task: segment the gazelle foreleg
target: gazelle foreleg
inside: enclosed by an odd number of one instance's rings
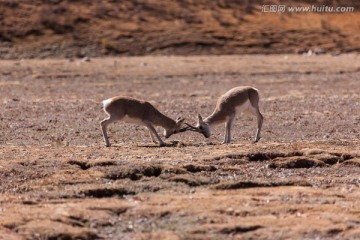
[[[230,115],[226,123],[225,124],[225,131],[224,142],[223,140],[222,144],[226,144],[231,142],[231,130],[233,123],[233,122],[235,118],[235,114],[231,114],[233,115]]]
[[[143,122],[148,129],[158,140],[160,144],[160,146],[165,146],[165,144],[159,136],[155,129],[152,125],[151,122],[147,121],[143,121]]]
[[[154,143],[158,143],[157,142],[152,132],[152,131],[149,130],[149,134],[151,138]]]

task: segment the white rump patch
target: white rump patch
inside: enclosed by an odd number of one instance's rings
[[[112,102],[112,98],[108,99],[107,99],[102,102],[103,103],[103,107],[104,109]]]

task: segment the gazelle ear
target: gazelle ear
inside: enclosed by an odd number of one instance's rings
[[[199,123],[203,123],[203,120],[201,115],[199,113],[198,115],[198,119]]]

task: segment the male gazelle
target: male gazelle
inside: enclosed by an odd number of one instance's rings
[[[199,132],[203,134],[206,138],[210,137],[212,128],[216,125],[220,124],[225,122],[225,130],[226,128],[223,144],[230,143],[231,141],[231,130],[236,114],[243,111],[248,110],[256,116],[257,120],[258,126],[255,138],[256,143],[260,138],[260,133],[263,121],[263,117],[259,109],[259,97],[258,90],[252,87],[244,86],[246,87],[236,87],[230,90],[221,96],[220,97],[217,102],[216,107],[212,114],[203,120],[203,119],[199,113],[198,118],[198,124],[194,127],[186,123],[188,126],[187,130]]]
[[[164,137],[167,138],[173,134],[185,131],[185,129],[180,129],[181,126],[185,118],[179,118],[175,121],[160,112],[152,105],[148,102],[135,99],[127,97],[115,97],[103,101],[103,109],[109,117],[105,119],[100,123],[102,131],[106,146],[109,147],[110,145],[106,130],[107,126],[111,123],[120,120],[122,120],[129,123],[133,123],[146,126],[149,131],[150,136],[153,142],[157,144],[156,139],[160,142],[160,146],[164,146],[165,144],[160,137],[153,126],[160,126],[164,128]]]

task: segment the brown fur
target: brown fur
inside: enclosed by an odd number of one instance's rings
[[[109,116],[108,118],[103,120],[100,124],[106,146],[111,146],[108,138],[106,129],[109,124],[116,121],[121,120],[132,123],[136,123],[147,127],[152,141],[156,143],[156,138],[162,147],[165,144],[160,137],[153,126],[159,126],[165,129],[164,135],[167,139],[170,136],[175,133],[179,133],[181,125],[184,120],[185,119],[179,118],[176,121],[166,116],[156,109],[153,105],[146,101],[139,100],[128,97],[115,97],[103,101],[104,106],[104,110]]]
[[[236,87],[230,90],[221,96],[218,100],[215,109],[211,115],[203,121],[210,123],[221,123],[226,121],[226,117],[236,113],[236,107],[245,103],[249,99],[252,106],[254,107],[258,106],[259,100],[258,90],[248,86],[242,86],[240,87]]]
[[[111,115],[116,115],[119,120],[125,116],[132,118],[138,118],[142,120],[147,120],[156,126],[160,126],[164,128],[172,128],[176,122],[172,119],[166,116],[159,111],[150,103],[146,101],[138,100],[133,98],[127,97],[113,97],[111,104],[104,110]]]
[[[262,126],[263,121],[263,117],[259,110],[259,95],[257,89],[247,86],[242,86],[240,87],[235,87],[219,97],[215,109],[212,114],[203,120],[199,114],[199,120],[197,126],[197,131],[201,132],[205,137],[210,137],[211,133],[211,128],[215,125],[217,125],[225,122],[225,126],[226,130],[224,139],[223,143],[231,143],[231,128],[236,115],[238,110],[246,110],[247,108],[256,116],[258,125],[255,140],[256,143],[260,138],[260,133]],[[248,100],[250,105],[251,106],[246,105]],[[242,106],[245,109],[241,109]]]

